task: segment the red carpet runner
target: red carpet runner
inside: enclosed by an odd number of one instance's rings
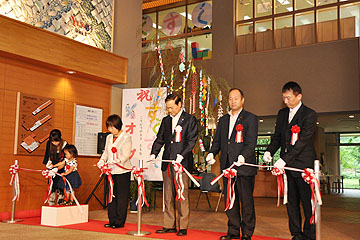
[[[188,229],[188,236],[177,237],[176,233],[164,234],[158,234],[154,232],[158,229],[160,229],[163,227],[151,225],[142,225],[142,231],[148,231],[152,234],[145,236],[150,238],[161,239],[177,240],[181,239],[183,240],[200,239],[208,239],[206,240],[215,239],[219,239],[224,233],[210,231],[194,230]],[[137,225],[132,223],[126,223],[125,228],[115,229],[104,228],[105,221],[93,220],[89,220],[89,222],[85,223],[69,225],[58,227],[61,228],[79,230],[98,232],[108,233],[119,234],[127,235],[127,232],[137,230]],[[39,216],[34,218],[25,218],[23,222],[19,222],[18,224],[41,226],[41,219]],[[252,239],[255,240],[284,240],[280,238],[265,237],[261,236],[253,236]]]

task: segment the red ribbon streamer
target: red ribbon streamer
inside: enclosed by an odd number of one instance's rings
[[[320,206],[322,203],[321,194],[319,186],[321,186],[320,185],[317,178],[316,179],[315,174],[313,170],[308,168],[304,168],[304,173],[302,173],[302,176],[305,182],[309,184],[312,192],[312,202],[313,202],[312,216],[310,220],[311,225],[312,224],[315,224],[315,219],[316,201]]]
[[[148,201],[147,201],[145,192],[143,176],[144,169],[147,169],[145,168],[135,168],[134,167],[133,172],[134,177],[139,178],[140,178],[140,184],[138,186],[138,190],[140,189],[141,194],[140,194],[143,200],[141,206],[140,204],[140,209],[142,209],[142,205],[145,204],[148,208],[149,206]]]
[[[236,177],[236,170],[232,169],[228,169],[224,171],[224,178],[225,176],[228,180],[227,187],[227,193],[226,206],[225,211],[232,209],[235,197],[235,193],[234,188],[236,180],[234,180],[231,184],[231,179]]]

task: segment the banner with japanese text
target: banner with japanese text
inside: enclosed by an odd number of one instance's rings
[[[166,116],[166,107],[165,102],[166,94],[166,88],[140,88],[136,89],[124,89],[123,92],[122,111],[123,129],[132,136],[132,151],[131,162],[133,166],[139,166],[139,159],[143,160],[145,168],[148,168],[144,172],[144,179],[151,181],[162,181],[161,163],[157,162],[156,164],[147,161],[150,159],[150,154],[152,146],[161,123],[162,118]]]

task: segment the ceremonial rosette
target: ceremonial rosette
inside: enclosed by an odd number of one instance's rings
[[[299,126],[295,125],[293,125],[291,129],[292,134],[291,141],[291,145],[295,145],[296,142],[299,138],[299,136],[298,136],[301,130]]]
[[[236,143],[240,143],[243,142],[243,126],[242,124],[238,124],[237,126],[236,124],[236,140],[235,138]]]

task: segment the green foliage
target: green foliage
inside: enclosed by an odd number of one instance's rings
[[[340,149],[340,156],[341,170],[341,174],[343,174],[348,170],[352,171],[355,177],[358,177],[359,173],[358,172],[356,172],[360,170],[360,146],[341,146]]]

